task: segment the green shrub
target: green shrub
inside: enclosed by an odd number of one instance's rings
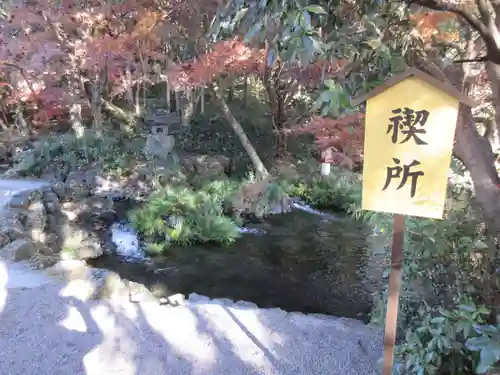
[[[125,169],[128,162],[138,158],[142,152],[143,140],[139,138],[133,139],[126,137],[118,138],[112,135],[97,137],[89,132],[80,138],[72,133],[50,135],[40,140],[35,148],[21,155],[20,159],[16,161],[15,168],[24,176],[40,176],[47,172],[55,173],[57,178],[63,180],[73,170],[100,162],[106,171]]]
[[[486,325],[486,320],[491,312],[484,306],[476,306],[470,297],[457,300],[455,307],[450,310],[442,308],[432,309],[427,306],[422,306],[413,320],[412,329],[407,330],[404,343],[398,347],[398,354],[403,360],[400,372],[416,374],[482,374],[491,369],[495,362],[500,361],[500,326]]]
[[[168,185],[161,190],[152,195],[146,204],[130,213],[129,218],[133,227],[146,238],[146,242],[152,244],[148,247],[153,253],[163,252],[173,243],[181,245],[188,245],[195,243],[213,242],[223,245],[232,244],[240,235],[237,223],[229,217],[224,216],[224,202],[231,189],[231,184],[213,182],[198,192],[187,186],[172,186]]]
[[[315,176],[307,180],[282,181],[281,185],[284,190],[289,196],[298,198],[308,204],[321,208],[329,208],[348,212],[353,205],[361,201],[361,186],[358,175],[349,171],[336,168],[332,168],[332,173],[328,176]]]
[[[404,275],[400,303],[399,329],[406,334],[404,340],[397,348],[397,354],[401,361],[405,374],[429,375],[440,374],[453,375],[483,373],[494,365],[500,358],[499,347],[490,345],[485,338],[471,349],[478,336],[475,329],[487,322],[495,322],[497,318],[489,311],[495,307],[488,304],[490,293],[496,294],[500,293],[497,277],[489,272],[497,260],[488,245],[490,241],[483,230],[484,226],[469,194],[454,186],[448,193],[448,202],[443,220],[436,220],[410,217],[406,221]],[[387,233],[389,241],[392,228],[390,216],[357,210],[357,216],[379,227]],[[383,324],[387,299],[387,290],[375,297],[375,308],[372,314],[373,323]],[[498,335],[498,327],[492,330]]]

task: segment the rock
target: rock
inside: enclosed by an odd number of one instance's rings
[[[11,242],[11,240],[8,234],[6,233],[0,232],[0,248],[6,245]]]
[[[77,259],[91,259],[99,257],[104,254],[104,250],[101,244],[100,240],[96,235],[92,233],[87,239],[83,241],[81,245],[78,249]]]
[[[75,221],[78,219],[90,219],[102,216],[114,216],[113,203],[111,199],[104,197],[90,197],[79,201],[73,202],[66,202],[61,205],[61,211],[69,221]]]
[[[61,206],[57,194],[52,191],[45,191],[43,194],[43,200],[45,208],[47,212],[52,214],[53,213],[60,211]]]
[[[66,200],[68,195],[71,195],[66,191],[68,190],[64,182],[57,182],[52,185],[52,191],[57,197],[60,202]]]
[[[87,197],[89,196],[97,181],[97,179],[101,174],[101,168],[91,168],[86,170],[78,170],[70,172],[67,177],[65,183],[65,189],[62,194],[66,200],[76,200]]]
[[[64,206],[61,208],[61,212],[67,220],[71,222],[75,222],[78,218],[78,212],[76,212],[72,210],[65,209]]]
[[[10,162],[11,156],[10,149],[6,146],[0,143],[0,162]]]
[[[190,155],[179,158],[179,163],[184,170],[189,174],[194,175],[201,178],[208,178],[213,177],[220,176],[224,175],[229,166],[229,160],[227,157],[220,155],[213,156],[203,155]]]
[[[89,213],[90,215],[95,216],[114,214],[113,204],[113,200],[105,197],[91,197],[80,203],[85,207],[85,211]]]
[[[96,184],[90,193],[94,196],[108,198],[113,199],[125,198],[126,194],[124,190],[124,185],[121,181],[113,180],[112,178],[99,176],[96,180]]]
[[[45,270],[46,273],[51,276],[60,280],[68,281],[81,279],[86,277],[85,276],[88,271],[85,261],[81,260],[61,260],[61,261],[50,267]]]
[[[211,303],[223,306],[230,306],[234,304],[234,301],[230,299],[226,298],[215,298],[211,300]]]
[[[165,298],[161,298],[160,301],[161,304],[168,304],[175,307],[176,306],[180,306],[185,305],[186,299],[184,295],[180,293],[176,293],[178,294],[175,294]]]
[[[64,260],[57,263],[51,267],[46,269],[45,273],[52,277],[67,283],[66,287],[62,294],[65,295],[77,295],[82,298],[95,300],[99,299],[110,298],[119,295],[129,295],[129,287],[126,281],[121,279],[119,275],[111,271],[87,266],[85,262],[81,260]],[[136,286],[136,290],[142,288]]]
[[[31,192],[27,191],[27,192],[18,193],[12,197],[9,203],[10,208],[28,209],[29,206],[31,201]]]
[[[238,301],[234,303],[236,304],[234,305],[245,308],[258,309],[258,306],[254,303],[246,301]]]
[[[31,258],[36,252],[35,246],[31,240],[27,239],[18,239],[10,243],[0,249],[0,256],[12,261],[18,261],[27,260]]]
[[[38,202],[31,203],[26,211],[24,225],[24,229],[27,234],[35,241],[45,242],[45,229],[47,222],[47,218],[45,208],[41,201],[36,201]]]
[[[95,290],[89,298],[95,300],[110,298],[117,295],[124,294],[128,294],[129,289],[125,282],[118,274],[111,271],[106,270],[102,269],[94,269],[94,272],[92,273],[92,277],[95,283]]]
[[[210,300],[210,298],[205,296],[200,295],[196,293],[190,293],[188,299],[189,302],[196,303],[209,302]]]
[[[259,218],[271,214],[280,214],[290,212],[292,201],[282,190],[271,191],[271,189],[279,189],[278,187],[272,185],[273,181],[268,179],[256,182],[242,187],[233,197],[231,201],[231,209],[235,212],[244,215],[254,215]]]
[[[26,230],[44,230],[47,221],[45,208],[42,202],[38,201],[30,204],[27,210],[26,217],[25,226],[24,224]]]
[[[129,302],[138,302],[155,301],[159,301],[148,289],[144,284],[137,283],[130,281],[124,280],[124,282],[127,286],[129,298]]]
[[[19,213],[17,210],[9,209],[5,209],[0,212],[0,234],[5,238],[6,236],[9,240],[9,242],[21,238],[26,237],[23,227],[19,219]]]
[[[162,158],[166,158],[173,149],[175,144],[175,139],[173,135],[163,134],[151,134],[147,136],[145,148],[145,153],[150,156]]]
[[[96,258],[104,254],[100,239],[94,233],[90,233],[73,225],[68,223],[62,227],[62,236],[63,240],[61,246],[62,250],[65,254],[64,257],[79,260]]]
[[[48,267],[52,266],[58,262],[59,258],[58,254],[47,254],[47,255],[36,252],[33,256],[29,258],[29,263],[32,269],[44,269]]]

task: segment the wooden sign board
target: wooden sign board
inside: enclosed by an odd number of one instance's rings
[[[385,326],[383,375],[392,375],[400,287],[402,275],[405,215],[435,218],[442,218],[446,195],[448,176],[458,112],[460,103],[472,106],[476,105],[473,101],[450,85],[446,85],[423,72],[416,69],[411,69],[390,79],[367,95],[353,100],[354,105],[366,101],[363,177],[362,209],[381,212],[394,213],[394,225],[387,307]]]
[[[415,69],[378,88],[379,92],[373,93],[366,100],[362,205],[362,209],[383,212],[433,218],[442,218],[447,186],[448,172],[450,164],[459,104],[465,100],[460,93],[441,83],[437,85],[433,78]]]

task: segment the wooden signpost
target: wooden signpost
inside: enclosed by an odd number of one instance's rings
[[[402,275],[405,219],[407,215],[441,219],[443,215],[449,169],[459,106],[462,103],[471,107],[475,105],[474,101],[450,85],[444,83],[417,69],[412,68],[404,73],[393,77],[369,93],[352,101],[356,105],[366,101],[362,203],[362,209],[394,214],[394,225],[386,318],[385,325],[383,375],[391,375],[393,368],[399,297]]]

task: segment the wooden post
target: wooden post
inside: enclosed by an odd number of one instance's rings
[[[404,240],[405,220],[405,216],[400,214],[394,214],[394,226],[392,247],[391,260],[391,271],[389,277],[389,283],[388,298],[385,324],[384,347],[383,375],[392,375],[397,324],[399,299],[402,277],[403,255]]]

